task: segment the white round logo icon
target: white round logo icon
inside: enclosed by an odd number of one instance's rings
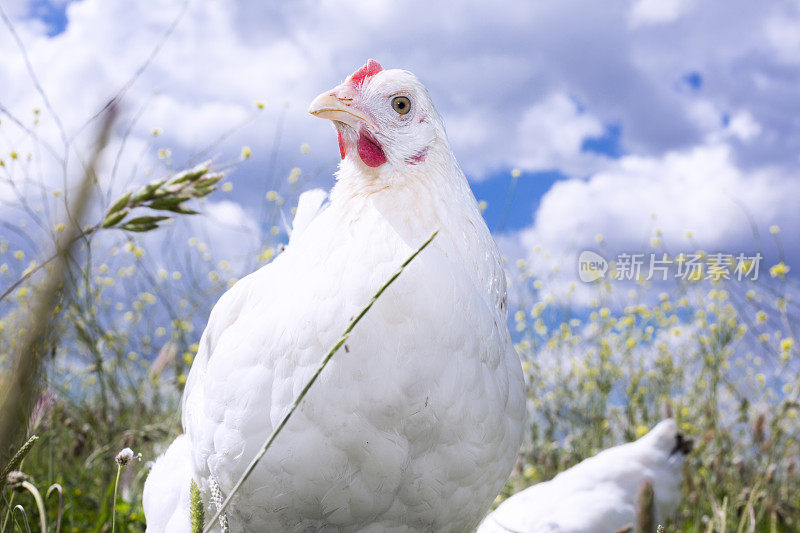
[[[608,269],[608,262],[601,255],[589,250],[583,250],[578,257],[578,274],[581,281],[589,283],[604,278]]]

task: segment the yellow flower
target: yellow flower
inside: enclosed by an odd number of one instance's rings
[[[264,102],[260,101],[256,101],[255,104],[256,108],[260,110],[262,110],[264,109],[266,104]]]
[[[248,146],[244,146],[241,151],[241,157],[242,159],[246,159],[250,158],[252,154],[251,150]]]
[[[786,352],[790,351],[792,348],[794,344],[794,339],[790,337],[788,337],[781,340],[780,347],[781,351]]]
[[[259,261],[261,262],[265,262],[269,261],[274,257],[275,253],[274,249],[270,247],[266,247],[261,253],[259,257]]]
[[[266,193],[266,199],[269,201],[274,201],[277,199],[278,195],[276,191],[272,190],[271,190]]]
[[[511,170],[511,177],[515,179],[520,177],[521,175],[521,171],[519,168],[515,168]]]
[[[778,234],[780,231],[780,229],[778,225],[771,225],[769,229],[769,232],[774,235]]]
[[[301,153],[306,154],[308,154],[310,151],[310,145],[307,143],[303,143],[300,148]]]
[[[757,324],[763,324],[767,319],[767,314],[763,311],[758,311],[756,315],[756,320]]]
[[[24,259],[25,255],[23,251],[22,250],[18,250],[14,252],[14,258],[20,260]]]
[[[299,178],[301,173],[301,169],[297,167],[294,167],[290,172],[289,176],[287,181],[292,184],[296,183],[297,182]]]
[[[222,191],[227,192],[228,192],[232,191],[233,187],[233,184],[230,182],[224,182],[221,187]]]
[[[488,205],[488,203],[484,200],[482,200],[478,202],[478,206],[481,212],[483,212],[487,209]]]
[[[791,268],[782,261],[775,265],[770,268],[770,274],[772,278],[778,277],[783,278],[789,271]]]

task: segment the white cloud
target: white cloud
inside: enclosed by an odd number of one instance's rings
[[[547,170],[558,169],[570,174],[585,172],[589,169],[598,169],[597,157],[582,151],[583,140],[589,137],[597,137],[603,133],[603,125],[597,118],[580,109],[578,103],[563,94],[554,93],[528,108],[523,114],[518,127],[517,137],[519,165],[531,170]]]
[[[127,93],[117,137],[145,105],[128,141],[133,150],[123,158],[118,186],[124,185],[133,168],[160,173],[151,155],[141,156],[156,126],[163,130],[154,147],[171,147],[176,161],[247,117],[255,99],[268,102],[262,119],[215,150],[222,160],[235,158],[245,141],[253,149],[253,161],[236,172],[232,199],[252,204],[296,163],[302,141],[314,147],[302,165],[325,180],[338,156],[331,128],[306,114],[306,105],[317,93],[336,84],[368,57],[375,57],[387,67],[411,68],[426,83],[447,124],[453,146],[466,170],[479,177],[494,169],[516,165],[529,169],[555,168],[590,179],[557,184],[544,198],[527,240],[570,251],[601,232],[625,245],[642,242],[657,224],[674,240],[691,228],[711,244],[730,245],[749,236],[733,197],[751,210],[760,224],[791,222],[797,189],[800,101],[796,96],[798,40],[790,30],[800,22],[798,4],[782,0],[763,6],[740,0],[726,4],[644,0],[634,3],[511,3],[503,7],[470,1],[468,10],[418,0],[406,3],[364,1],[277,3],[224,1],[190,5],[187,13],[154,61]],[[182,7],[182,0],[172,0],[155,7],[143,0],[124,2],[85,0],[69,4],[67,31],[49,39],[41,22],[24,17],[19,2],[10,10],[44,87],[70,135],[120,87],[143,62]],[[0,32],[2,104],[30,126],[33,108],[44,109],[9,32]],[[585,137],[598,135],[612,122],[620,125],[627,156],[619,161],[580,151]],[[34,150],[26,136],[3,119],[0,152]],[[60,151],[60,137],[45,109],[36,133]],[[266,175],[279,117],[284,116],[275,176]],[[676,90],[689,71],[700,73],[700,87]],[[60,184],[55,160],[42,173]],[[86,152],[90,129],[77,142],[79,152]]]
[[[748,111],[744,110],[737,113],[731,117],[727,128],[731,133],[733,135],[744,141],[748,141],[760,133],[762,129],[760,125]]]
[[[781,228],[780,238],[784,245],[790,265],[800,263],[800,252],[787,244],[800,242],[800,181],[797,176],[767,168],[745,173],[735,166],[730,145],[725,144],[709,144],[656,157],[624,156],[612,167],[585,180],[575,179],[556,183],[543,197],[533,225],[516,236],[537,273],[549,272],[553,265],[560,265],[561,284],[554,284],[555,290],[565,290],[570,283],[577,281],[576,260],[579,251],[587,249],[601,249],[608,260],[620,253],[644,253],[666,251],[671,255],[703,249],[709,252],[746,253],[763,252],[767,264],[777,263],[777,252],[768,228],[774,224]],[[658,250],[652,248],[652,239],[658,237],[660,242]],[[597,234],[604,236],[602,247],[594,240]],[[538,247],[550,253],[549,259],[538,251]]]
[[[696,98],[712,100],[715,112],[747,111],[766,134],[736,158],[762,165],[765,157],[786,159],[800,150],[800,137],[789,118],[800,112],[785,71],[776,68],[795,57],[796,41],[789,30],[800,18],[794,5],[781,1],[767,9],[738,0],[725,7],[674,0],[663,2],[641,1],[634,4],[525,4],[509,4],[500,9],[476,2],[455,14],[451,6],[412,2],[401,6],[390,2],[305,3],[219,2],[206,5],[192,4],[176,31],[130,93],[127,102],[141,103],[156,87],[166,99],[184,103],[180,113],[165,114],[161,108],[146,112],[137,135],[158,123],[168,135],[172,124],[187,132],[208,128],[201,111],[216,106],[245,106],[263,98],[274,111],[289,103],[283,135],[291,144],[309,140],[319,147],[318,160],[335,161],[336,147],[328,131],[305,114],[306,105],[313,96],[344,78],[368,57],[374,56],[387,66],[411,68],[427,83],[452,133],[454,147],[468,171],[477,175],[527,157],[540,162],[540,150],[527,151],[515,141],[529,111],[553,95],[574,95],[586,108],[586,117],[622,125],[623,143],[630,151],[654,155],[702,141],[714,116],[696,121]],[[141,0],[121,3],[85,0],[68,5],[69,25],[64,33],[49,40],[41,22],[17,18],[17,24],[45,87],[70,132],[118,88],[144,60],[178,12],[182,2],[174,0],[155,9]],[[21,115],[41,103],[32,90],[14,45],[5,33],[0,39],[0,50],[7,59],[0,69],[0,83],[9,89],[2,103]],[[705,80],[700,95],[679,95],[673,85],[689,70],[699,71]],[[673,21],[668,26],[630,28],[629,13],[648,21]],[[408,12],[426,12],[409,24]]]
[[[631,24],[635,27],[649,25],[669,23],[676,20],[687,12],[691,6],[690,0],[637,0],[631,8],[630,17]]]

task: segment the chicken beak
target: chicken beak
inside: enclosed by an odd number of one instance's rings
[[[373,121],[362,112],[352,105],[352,98],[339,96],[338,88],[331,91],[325,92],[314,99],[309,108],[309,113],[317,117],[342,122],[358,130],[360,123],[365,123],[371,130],[376,131],[376,126]]]

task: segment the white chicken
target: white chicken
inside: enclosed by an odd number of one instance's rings
[[[144,506],[149,532],[189,531],[189,483],[194,478],[204,495],[207,517],[215,510],[208,496],[212,482],[226,495],[313,372],[321,357],[389,275],[437,228],[440,234],[407,268],[356,327],[344,348],[333,358],[290,421],[231,502],[227,515],[231,531],[466,531],[477,525],[512,469],[522,438],[524,396],[521,366],[507,330],[506,285],[500,255],[448,143],[442,122],[422,84],[409,71],[385,70],[372,59],[340,85],[314,99],[309,113],[334,121],[342,158],[327,208],[317,193],[302,200],[303,221],[296,223],[289,246],[273,262],[238,282],[214,307],[185,387],[182,417],[184,432],[156,463],[145,485]]]
[[[536,484],[516,494],[504,502],[481,523],[478,533],[614,533],[634,524],[639,488],[649,479],[653,484],[655,519],[660,524],[674,512],[680,501],[683,458],[692,448],[692,441],[684,439],[673,419],[665,419],[638,440],[605,450],[560,473],[549,481]]]

